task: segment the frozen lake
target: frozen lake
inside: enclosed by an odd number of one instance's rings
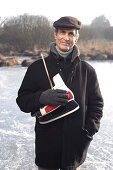
[[[37,170],[34,161],[35,157],[34,144],[35,135],[34,133],[35,119],[28,114],[21,112],[16,104],[15,100],[17,96],[17,92],[20,86],[22,80],[27,68],[19,66],[14,67],[4,67],[0,68],[0,170]],[[98,77],[101,89],[102,94],[104,98],[104,104],[105,102],[104,111],[104,115],[101,121],[101,126],[99,131],[94,137],[94,139],[90,145],[86,161],[82,166],[81,170],[113,170],[113,127],[112,129],[113,123],[113,66],[113,61],[100,62],[90,61],[90,63],[96,70]]]

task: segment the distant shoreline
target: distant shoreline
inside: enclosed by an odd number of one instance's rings
[[[39,55],[33,56],[29,55],[31,56],[27,55],[28,56],[24,55],[26,56],[22,55],[21,57],[21,55],[17,56],[5,56],[1,55],[0,58],[0,67],[6,67],[19,65],[25,67],[27,67],[31,65],[31,64],[37,60],[41,59],[41,56]],[[81,60],[90,61],[111,61],[109,62],[113,61],[113,58],[109,58],[105,55],[101,54],[97,54],[96,56],[91,56],[93,55],[86,56],[82,54],[79,55],[81,56],[79,56]],[[46,57],[49,55],[46,54],[46,56],[44,54],[44,57]]]

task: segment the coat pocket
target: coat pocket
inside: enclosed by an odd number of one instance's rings
[[[81,129],[79,134],[78,137],[77,142],[78,140],[77,145],[76,155],[77,157],[76,156],[77,160],[80,164],[84,162],[85,161],[88,149],[89,146],[91,141],[92,141],[93,137],[89,136],[86,130],[82,129]]]

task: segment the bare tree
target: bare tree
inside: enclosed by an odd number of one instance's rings
[[[92,27],[98,27],[96,28],[100,27],[107,28],[105,27],[110,27],[110,23],[108,19],[103,15],[102,15],[98,17],[97,17],[92,21],[91,26]]]

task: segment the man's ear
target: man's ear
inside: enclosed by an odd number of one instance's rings
[[[76,37],[75,43],[77,43],[79,38],[79,34],[77,34]]]
[[[54,33],[54,37],[56,40],[56,36],[57,36],[55,31]]]

